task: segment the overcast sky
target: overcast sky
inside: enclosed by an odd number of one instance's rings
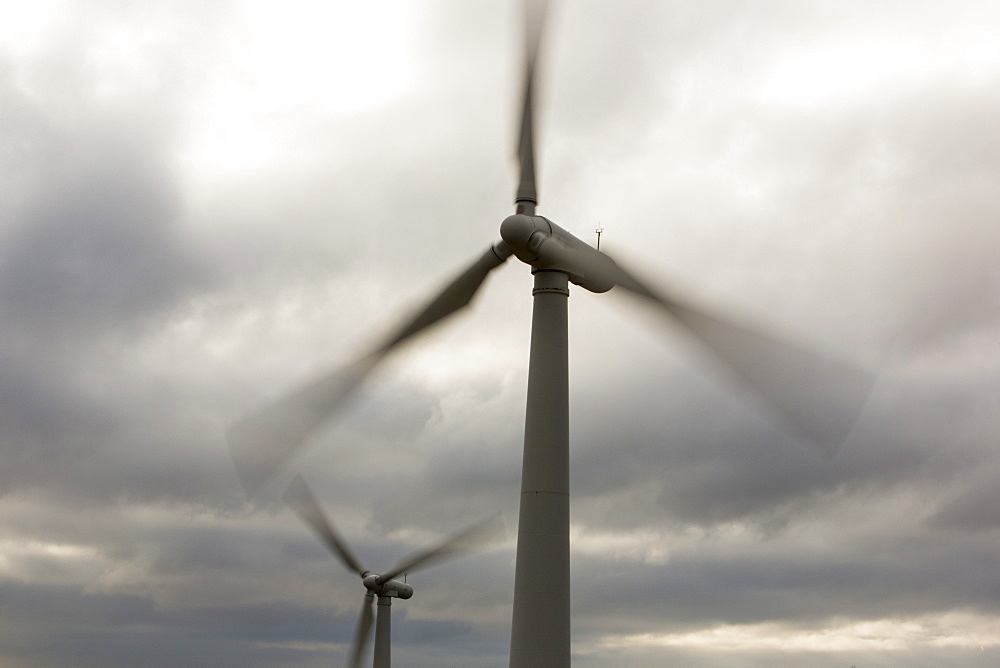
[[[675,326],[619,294],[570,296],[573,663],[589,666],[1000,666],[1000,314],[1000,6],[991,0],[691,2],[563,1],[552,8],[541,67],[538,129],[539,211],[590,243],[603,226],[602,248],[660,282],[735,316],[879,372],[867,406],[838,455],[828,459],[796,437]],[[364,591],[278,499],[285,477],[263,498],[248,501],[233,470],[223,434],[235,419],[315,374],[353,359],[497,238],[499,223],[511,212],[521,19],[515,2],[13,2],[0,2],[0,661],[5,666],[320,666],[343,663]],[[363,561],[374,570],[499,509],[509,529],[506,543],[409,577],[416,595],[393,606],[394,660],[402,666],[507,665],[531,301],[529,270],[514,259],[492,275],[469,311],[398,352],[294,463]]]

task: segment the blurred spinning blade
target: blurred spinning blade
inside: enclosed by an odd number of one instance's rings
[[[363,598],[362,605],[350,654],[348,664],[349,668],[360,668],[362,660],[362,655],[370,637],[374,617],[373,612],[373,608],[375,597],[373,593],[368,591]]]
[[[516,155],[518,160],[519,178],[515,201],[537,203],[538,199],[535,170],[534,130],[536,72],[548,1],[525,2],[525,57],[520,125]]]
[[[650,287],[616,263],[618,286],[649,301],[671,316],[727,366],[797,433],[806,438],[828,456],[834,455],[856,422],[874,382],[872,374],[834,356],[814,351],[691,305]]]
[[[814,351],[742,324],[730,318],[712,314],[707,310],[679,300],[629,272],[606,254],[589,247],[574,247],[550,237],[540,241],[539,247],[546,256],[557,263],[573,268],[583,282],[619,287],[642,298],[670,316],[693,336],[763,400],[772,411],[797,433],[810,441],[828,456],[835,453],[855,423],[874,381],[873,375],[833,356]]]
[[[233,461],[240,480],[248,495],[253,496],[289,461],[309,436],[340,408],[381,361],[401,344],[467,306],[478,291],[491,271],[502,264],[510,255],[510,249],[501,241],[494,244],[438,293],[425,307],[374,350],[351,364],[320,377],[281,399],[250,414],[232,425],[227,435]]]
[[[311,528],[332,553],[337,557],[346,568],[362,577],[369,572],[361,563],[322,511],[313,494],[300,475],[296,475],[287,489],[283,497],[286,504],[297,513],[304,523]]]
[[[499,513],[485,520],[456,533],[429,547],[416,552],[400,561],[397,565],[380,576],[383,581],[395,578],[401,574],[411,572],[456,558],[467,552],[484,547],[500,540],[504,536],[505,530],[501,515]]]

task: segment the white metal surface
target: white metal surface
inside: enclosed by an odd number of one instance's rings
[[[510,654],[510,667],[540,666],[559,668],[570,665],[570,572],[569,503],[568,343],[567,323],[568,276],[559,271],[538,271],[535,276],[527,401]]]

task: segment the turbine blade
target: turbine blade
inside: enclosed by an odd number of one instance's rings
[[[501,265],[512,253],[502,240],[491,246],[398,331],[367,355],[347,366],[321,376],[281,399],[254,412],[233,424],[227,435],[233,462],[241,482],[248,495],[253,496],[290,460],[307,438],[338,410],[386,355],[412,337],[467,306],[492,270]]]
[[[406,340],[450,315],[467,306],[478,291],[490,272],[499,266],[510,257],[511,251],[505,242],[497,241],[466,269],[454,279],[409,322],[374,352],[381,357]]]
[[[368,571],[360,562],[346,542],[339,534],[323,512],[310,489],[300,475],[296,475],[291,482],[283,496],[285,503],[298,514],[301,520],[310,527],[331,552],[337,557],[345,567],[363,577]]]
[[[378,356],[368,355],[347,366],[319,377],[277,401],[246,416],[232,425],[227,433],[231,456],[238,476],[248,496],[254,496],[289,461],[309,435],[331,416],[352,394],[379,361]]]
[[[515,202],[525,201],[534,204],[538,201],[535,173],[534,128],[534,101],[536,66],[548,2],[540,0],[524,2],[525,24],[525,56],[520,127],[516,152],[519,163],[519,180]]]
[[[538,238],[535,249],[553,268],[567,272],[574,283],[594,292],[602,292],[618,286],[652,302],[681,324],[753,389],[784,422],[830,455],[834,453],[855,423],[874,380],[872,375],[832,356],[816,352],[709,313],[650,287],[605,254],[582,243],[573,246],[555,237]]]
[[[651,288],[616,263],[618,286],[654,303],[680,323],[697,339],[723,361],[798,433],[811,441],[829,455],[834,454],[857,420],[874,382],[874,376],[843,360],[811,350],[720,317]]]
[[[499,513],[468,528],[454,534],[440,542],[406,557],[393,568],[380,575],[380,580],[384,582],[405,573],[410,572],[461,556],[461,554],[499,540],[505,533],[504,523]]]
[[[360,668],[363,654],[369,638],[373,621],[373,614],[372,607],[375,597],[371,591],[365,593],[354,640],[352,645],[348,663],[349,668]]]

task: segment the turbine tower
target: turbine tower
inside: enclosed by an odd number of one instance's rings
[[[245,417],[230,428],[229,439],[235,466],[245,489],[252,494],[266,484],[295,455],[305,440],[341,407],[344,401],[388,354],[405,342],[468,305],[491,271],[513,256],[530,267],[534,276],[532,317],[510,656],[511,667],[561,667],[570,665],[570,571],[567,305],[570,283],[597,294],[617,287],[634,295],[668,316],[711,352],[793,429],[831,454],[853,425],[873,380],[870,375],[849,364],[809,350],[719,316],[652,285],[535,211],[539,200],[535,172],[534,132],[536,69],[546,3],[528,3],[526,39],[520,121],[516,151],[518,170],[515,212],[500,223],[500,238],[385,341],[350,365],[319,377],[290,395]]]

